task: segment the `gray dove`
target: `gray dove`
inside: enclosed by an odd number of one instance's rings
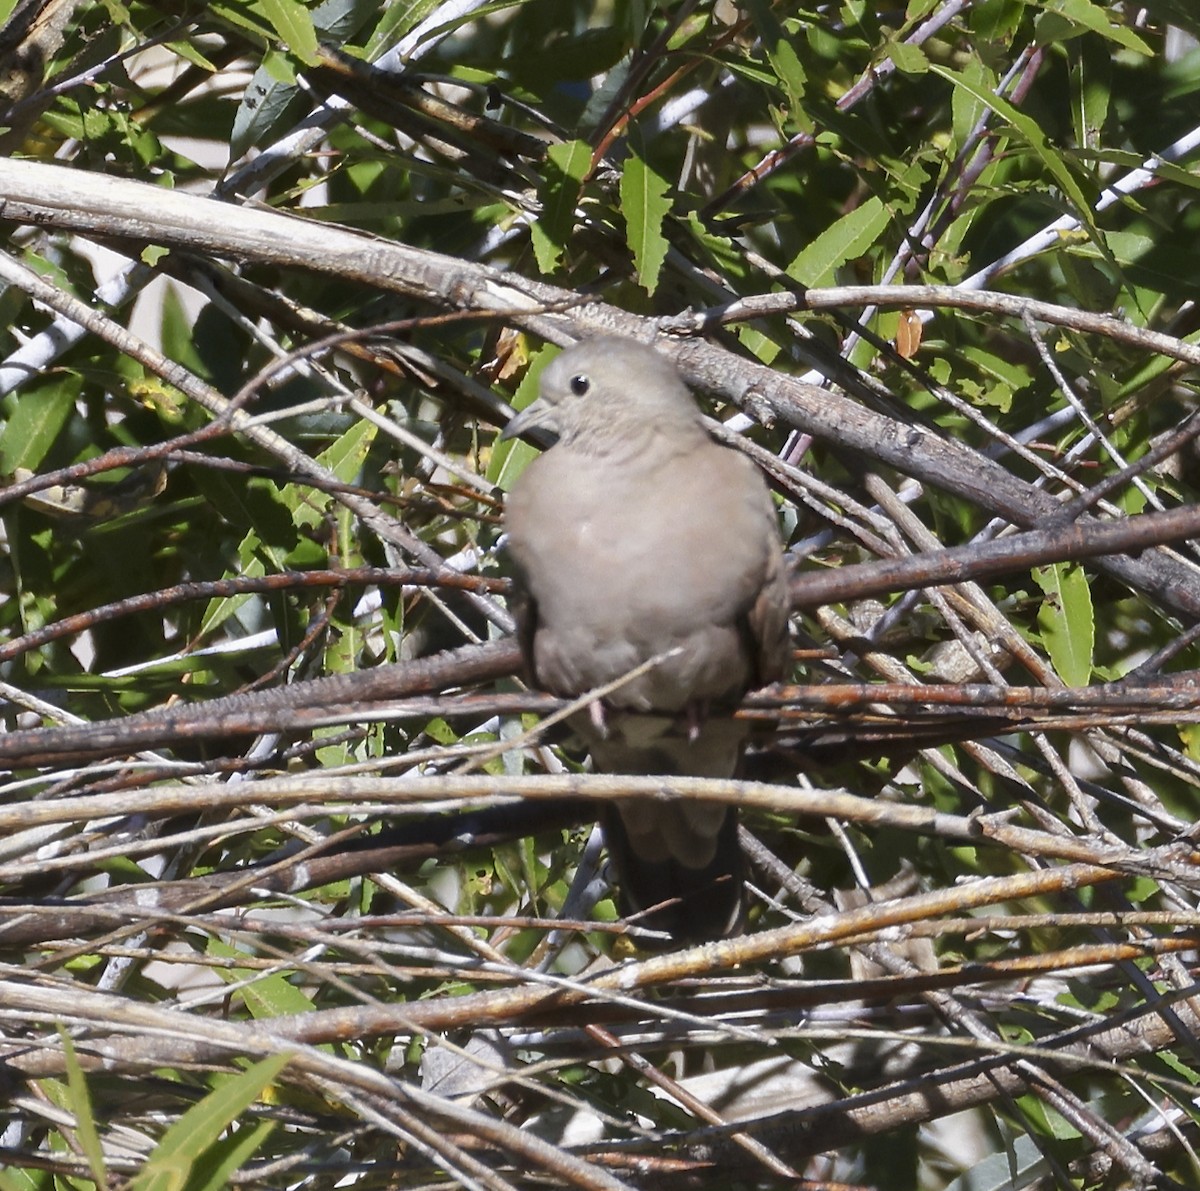
[[[712,439],[678,370],[654,350],[630,339],[605,337],[585,341],[561,353],[542,373],[539,398],[508,423],[503,438],[539,429],[557,440],[520,475],[507,501],[506,526],[521,595],[517,602],[518,629],[530,684],[568,699],[621,679],[643,663],[655,662],[573,718],[571,726],[588,746],[597,769],[614,774],[732,777],[739,764],[749,729],[730,715],[748,690],[782,677],[788,661],[788,596],[775,508],[761,474],[745,455]],[[622,910],[658,934],[659,945],[723,938],[740,926],[744,910],[743,865],[734,807],[679,800],[624,800],[604,809],[604,837],[617,877]]]

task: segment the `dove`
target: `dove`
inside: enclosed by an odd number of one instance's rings
[[[662,354],[634,340],[606,336],[583,341],[559,354],[541,373],[539,397],[505,426],[504,439],[538,430],[555,441],[520,474],[506,502],[505,525],[517,582],[516,619],[529,684],[568,699],[614,682],[618,684],[570,722],[601,772],[619,775],[735,776],[749,729],[731,716],[747,691],[782,677],[789,659],[788,592],[775,508],[762,474],[745,454],[714,439],[680,373]],[[666,798],[614,801],[603,812],[603,831],[623,910],[661,946],[721,939],[737,931],[744,917],[744,879],[736,809],[718,803]]]

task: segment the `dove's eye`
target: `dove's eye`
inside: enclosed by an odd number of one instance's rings
[[[589,390],[591,386],[590,378],[583,374],[577,374],[569,379],[568,386],[573,395],[580,396],[585,395]]]

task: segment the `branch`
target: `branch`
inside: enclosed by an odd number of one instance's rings
[[[443,306],[491,311],[555,341],[612,332],[651,342],[658,334],[658,322],[596,301],[583,304],[574,292],[460,259],[273,212],[242,209],[232,221],[224,204],[127,180],[32,162],[0,160],[0,218],[205,252],[321,272]],[[1027,528],[1060,510],[1053,496],[1010,474],[1003,466],[965,445],[865,408],[839,394],[805,383],[702,341],[660,342],[692,385],[714,391],[734,402],[767,407],[796,428],[968,500],[995,516]],[[1102,569],[1189,617],[1200,613],[1194,568],[1153,550],[1139,559],[1105,559]]]

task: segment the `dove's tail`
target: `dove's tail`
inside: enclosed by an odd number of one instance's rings
[[[622,913],[649,934],[636,936],[639,947],[654,950],[712,941],[730,936],[740,928],[745,914],[744,859],[738,840],[737,809],[710,804],[638,801],[609,806],[603,818],[605,839],[616,879]],[[679,848],[678,841],[689,833],[695,847]]]

